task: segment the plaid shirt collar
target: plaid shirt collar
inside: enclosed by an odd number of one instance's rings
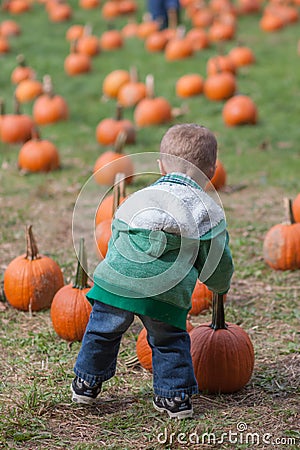
[[[185,174],[177,172],[174,172],[163,176],[158,180],[154,183],[154,185],[162,183],[173,183],[182,185],[186,186],[190,186],[197,189],[202,190],[203,190],[191,177]]]

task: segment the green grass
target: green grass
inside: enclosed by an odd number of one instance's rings
[[[117,375],[104,385],[101,403],[94,408],[84,408],[71,403],[69,388],[80,343],[68,344],[60,339],[53,330],[48,310],[31,314],[13,310],[0,292],[0,364],[1,368],[0,395],[0,447],[7,449],[60,449],[91,450],[102,448],[120,449],[253,448],[242,439],[237,443],[224,442],[202,446],[187,441],[192,435],[200,437],[205,433],[214,433],[219,439],[223,433],[236,432],[238,422],[246,423],[248,432],[263,434],[269,432],[273,438],[283,438],[280,448],[296,448],[299,441],[299,411],[297,397],[299,393],[299,299],[300,295],[299,272],[276,272],[267,267],[262,256],[263,237],[269,228],[284,219],[282,200],[284,196],[294,197],[300,191],[299,174],[300,59],[297,53],[298,25],[289,26],[276,33],[263,33],[258,26],[260,14],[240,17],[238,21],[237,40],[252,48],[256,57],[256,63],[237,72],[238,91],[251,96],[258,106],[259,119],[257,124],[231,128],[224,126],[221,113],[224,102],[210,102],[203,96],[182,100],[175,96],[175,82],[184,73],[195,72],[206,78],[206,64],[209,57],[217,54],[220,49],[215,45],[183,61],[166,63],[163,53],[146,54],[143,41],[133,38],[126,41],[122,49],[111,52],[103,52],[93,59],[93,69],[91,73],[71,78],[64,73],[63,62],[69,51],[69,44],[65,39],[66,30],[73,23],[91,23],[95,34],[99,35],[108,28],[101,16],[101,10],[83,12],[73,0],[74,16],[70,22],[50,24],[42,4],[34,3],[31,12],[13,17],[1,10],[1,21],[8,18],[18,21],[23,35],[10,39],[12,51],[0,57],[0,95],[5,101],[6,111],[11,113],[14,88],[10,82],[10,75],[16,64],[16,56],[22,52],[41,80],[46,73],[51,75],[56,93],[64,96],[70,108],[70,120],[40,128],[42,138],[53,140],[59,149],[62,165],[60,170],[46,174],[21,175],[17,167],[17,158],[20,146],[0,143],[0,224],[0,279],[2,292],[4,270],[14,257],[24,252],[25,243],[24,232],[26,224],[32,223],[41,252],[53,257],[62,267],[66,284],[73,278],[76,265],[71,229],[73,208],[81,188],[91,174],[96,158],[106,149],[95,141],[95,127],[101,119],[115,115],[115,100],[102,101],[102,83],[106,75],[115,69],[128,69],[135,64],[142,81],[149,72],[155,74],[155,95],[164,95],[175,108],[187,103],[190,111],[172,122],[200,122],[215,131],[219,144],[219,156],[227,170],[229,186],[233,187],[232,191],[219,193],[226,213],[235,265],[235,274],[226,305],[226,320],[242,326],[249,334],[254,345],[256,361],[252,379],[242,391],[229,395],[209,395],[202,393],[194,398],[195,420],[177,422],[167,420],[151,409],[152,377],[138,365],[130,366],[125,362],[135,354],[135,343],[142,324],[137,320],[123,338]],[[170,124],[154,127],[137,129],[137,143],[125,148],[131,154],[158,151],[160,139]],[[137,190],[150,181],[150,174],[136,178],[130,190]],[[211,312],[194,318],[195,324],[209,321]],[[237,44],[235,40],[223,44],[224,53]],[[33,102],[22,105],[22,111],[31,114]],[[128,19],[120,18],[113,23],[119,29]],[[124,116],[133,120],[133,108],[124,111]],[[141,1],[137,19],[141,19],[145,6]],[[159,433],[167,433],[166,443],[159,441]],[[261,442],[259,448],[275,448],[270,444]],[[243,189],[235,190],[241,184]]]

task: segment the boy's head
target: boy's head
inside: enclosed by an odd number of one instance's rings
[[[213,133],[205,127],[194,123],[187,123],[183,124],[177,124],[168,129],[161,141],[160,148],[160,169],[163,174],[173,172],[182,172],[194,178],[199,178],[199,173],[203,173],[207,178],[211,179],[215,171],[216,160],[217,156],[217,141]]]

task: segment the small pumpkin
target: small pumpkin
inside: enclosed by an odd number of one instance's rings
[[[159,97],[155,97],[154,90],[154,77],[151,75],[147,75],[146,80],[146,85],[147,93],[146,97],[139,102],[136,106],[134,110],[134,120],[135,124],[139,127],[144,127],[166,123],[172,120],[172,109],[170,104],[167,99],[161,96]]]
[[[273,270],[295,270],[300,268],[300,223],[296,223],[293,214],[293,205],[290,199],[285,199],[286,223],[274,225],[266,234],[263,243],[263,254],[264,260]]]
[[[190,315],[195,316],[196,316],[202,312],[210,308],[212,302],[212,298],[213,292],[208,289],[206,285],[199,280],[197,280],[192,296],[191,301],[192,306],[189,312]]]
[[[81,341],[83,337],[89,318],[92,308],[86,297],[86,293],[90,290],[91,286],[88,284],[87,265],[87,260],[84,245],[84,239],[80,238],[80,243],[76,275],[74,282],[61,287],[56,293],[53,299],[51,306],[50,314],[53,327],[56,333],[63,339],[70,342]]]
[[[225,100],[231,97],[235,94],[237,88],[237,84],[235,75],[231,72],[226,71],[222,72],[213,74],[207,77],[204,83],[203,90],[204,95],[210,100],[217,101]]]
[[[14,113],[10,114],[5,114],[3,101],[0,102],[1,115],[1,119],[0,138],[2,142],[13,144],[18,143],[23,143],[31,139],[32,131],[35,125],[33,119],[29,115],[20,113],[20,105],[16,98],[14,98]]]
[[[99,223],[109,219],[111,220],[114,214],[116,207],[115,203],[116,199],[114,193],[113,193],[106,196],[99,205],[95,217],[95,225],[97,226]],[[114,187],[119,182],[119,196],[118,203],[120,204],[126,199],[125,186],[125,174],[117,173],[115,177]]]
[[[74,24],[67,29],[66,34],[66,40],[70,42],[75,41],[76,41],[84,35],[84,25]]]
[[[140,364],[145,370],[147,370],[152,373],[152,351],[147,339],[147,330],[144,326],[140,332],[139,331],[138,337],[136,343],[136,354]],[[194,327],[190,321],[191,320],[187,320],[186,323],[186,329],[188,333],[190,333]]]
[[[185,98],[199,95],[203,93],[204,81],[203,77],[201,75],[194,73],[190,74],[186,74],[180,77],[176,82],[175,88],[176,92],[177,97]]]
[[[59,153],[55,145],[51,141],[47,140],[42,140],[38,134],[36,129],[33,129],[32,134],[32,138],[25,143],[24,143],[19,152],[18,159],[18,166],[22,171],[27,172],[48,172],[59,168],[60,164],[60,158]]]
[[[247,95],[238,94],[233,96],[226,101],[223,107],[222,112],[222,116],[224,123],[228,126],[237,126],[247,124],[256,125],[258,118],[258,112],[257,107],[253,100]]]
[[[92,34],[92,28],[90,24],[86,24],[84,28],[83,35],[78,38],[77,43],[77,51],[80,53],[86,54],[91,57],[93,57],[99,54],[100,50],[100,45],[98,37]]]
[[[157,52],[162,52],[165,48],[168,42],[168,38],[166,34],[165,34],[163,30],[158,30],[158,31],[151,33],[145,40],[145,47],[147,51],[152,53]]]
[[[212,304],[213,310],[211,323],[205,323],[193,328],[190,334],[191,340],[191,353],[195,375],[198,385],[200,391],[211,393],[232,393],[240,390],[248,383],[252,375],[254,364],[254,352],[253,345],[249,336],[241,327],[235,324],[225,322],[223,295],[214,294]]]
[[[96,182],[101,185],[105,185],[112,186],[114,183],[115,177],[117,173],[124,173],[126,177],[126,182],[131,183],[134,172],[134,167],[133,163],[131,159],[128,155],[124,155],[123,151],[127,136],[126,132],[122,131],[118,135],[114,145],[113,149],[105,151],[103,154],[98,157],[94,165],[93,171],[93,175]]]
[[[255,61],[255,56],[251,48],[244,46],[240,45],[240,46],[233,47],[229,52],[228,55],[232,60],[234,64],[236,67],[240,67],[250,65],[254,63]]]
[[[228,71],[234,74],[236,73],[236,67],[233,62],[231,58],[227,55],[215,55],[217,56],[212,56],[207,60],[206,67],[206,71],[208,76],[224,71]]]
[[[17,99],[20,103],[24,103],[29,102],[35,99],[40,95],[43,93],[43,87],[42,83],[38,80],[31,78],[27,79],[25,79],[19,82],[15,90],[15,95]]]
[[[105,76],[105,77],[102,84],[102,91],[104,95],[105,96],[109,98],[117,98],[120,88],[125,84],[129,82],[130,82],[130,75],[129,71],[121,69],[116,69],[111,72]]]
[[[214,174],[210,182],[216,190],[219,190],[225,187],[227,179],[227,173],[225,168],[223,164],[220,160],[221,159],[217,159],[216,162],[216,169]]]
[[[8,20],[3,20],[0,24],[0,35],[7,37],[12,36],[19,36],[21,33],[22,32],[21,27],[17,22],[13,20],[7,19]]]
[[[113,205],[111,213],[111,217],[101,221],[96,226],[95,231],[96,247],[97,253],[100,259],[104,259],[106,255],[108,248],[108,244],[112,234],[112,230],[111,228],[113,217],[117,208],[120,204],[122,195],[122,182],[124,185],[124,173],[117,173],[115,177],[113,189]]]
[[[34,120],[38,125],[44,125],[68,119],[69,113],[68,105],[65,99],[61,96],[54,93],[53,85],[51,77],[48,75],[43,76],[43,94],[38,97],[35,101],[33,107],[33,112],[32,112]]]
[[[92,69],[92,65],[91,58],[89,55],[82,53],[77,52],[77,40],[71,42],[70,54],[65,58],[64,63],[64,70],[67,75],[72,76],[76,76],[81,74],[90,72]]]
[[[124,132],[126,136],[126,144],[134,144],[136,139],[136,134],[134,124],[128,119],[123,119],[123,109],[121,105],[117,103],[116,108],[116,113],[115,118],[106,118],[100,121],[97,125],[95,135],[98,143],[105,146],[114,144],[120,132]]]
[[[26,79],[31,79],[35,78],[35,71],[29,66],[26,63],[24,55],[21,54],[17,56],[17,64],[18,64],[13,70],[11,74],[11,82],[14,84],[18,84],[22,81]]]
[[[145,83],[139,81],[138,76],[137,68],[133,65],[130,69],[130,81],[122,85],[118,92],[117,98],[118,102],[122,107],[127,108],[134,106],[141,100],[146,97],[147,92]]]
[[[49,308],[56,292],[64,285],[63,274],[58,264],[51,258],[45,255],[39,254],[36,242],[32,232],[32,225],[29,225],[26,229],[27,248],[26,253],[13,259],[7,267],[4,273],[4,292],[7,300],[14,308],[25,311],[38,311],[44,309]]]
[[[201,28],[191,28],[186,34],[186,39],[187,39],[191,42],[194,52],[200,51],[209,47],[210,46],[210,42],[206,30]]]
[[[7,37],[3,36],[0,35],[0,54],[5,54],[10,52],[11,51],[11,47],[9,41],[9,39]]]
[[[102,50],[106,51],[110,51],[119,49],[123,47],[124,43],[123,37],[121,31],[120,31],[116,29],[109,29],[111,30],[104,31],[100,37],[99,39],[100,47]]]
[[[185,27],[178,27],[177,35],[169,40],[165,47],[165,59],[168,61],[175,61],[191,57],[194,53],[194,48],[190,40],[186,38],[185,33]]]

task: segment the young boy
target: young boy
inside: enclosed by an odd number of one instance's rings
[[[186,320],[191,304],[191,297],[198,277],[214,292],[227,294],[233,272],[233,267],[223,210],[203,189],[214,174],[217,154],[217,142],[213,133],[206,128],[196,124],[176,124],[168,130],[161,140],[159,166],[162,177],[152,185],[130,195],[117,210],[112,225],[112,235],[106,257],[97,267],[94,274],[94,285],[86,296],[94,305],[74,369],[76,376],[72,383],[73,401],[80,403],[93,403],[100,392],[102,383],[114,376],[121,339],[137,314],[147,330],[147,339],[152,350],[154,405],[155,410],[168,413],[170,418],[185,418],[194,415],[190,396],[198,392],[190,352],[190,339],[186,329]]]

